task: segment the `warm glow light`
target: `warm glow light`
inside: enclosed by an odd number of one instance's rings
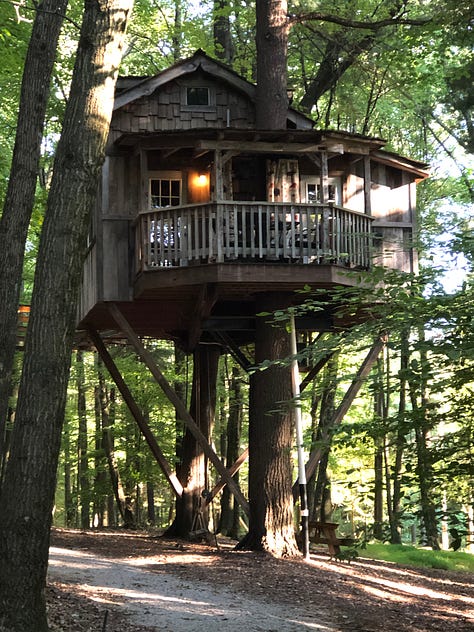
[[[206,173],[199,173],[197,177],[197,182],[198,186],[206,186],[208,182],[208,177]]]

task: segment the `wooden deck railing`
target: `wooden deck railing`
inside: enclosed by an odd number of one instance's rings
[[[305,264],[336,264],[362,268],[369,268],[371,260],[371,217],[333,205],[326,205],[229,201],[172,207],[143,212],[139,215],[136,233],[137,267],[139,271],[164,267],[185,266],[196,263],[243,261],[253,263],[282,261]]]

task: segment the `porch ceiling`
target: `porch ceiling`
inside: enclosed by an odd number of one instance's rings
[[[257,130],[228,128],[224,129],[211,129],[207,128],[173,132],[145,133],[124,133],[115,142],[116,146],[125,148],[139,146],[145,149],[178,149],[183,148],[232,150],[274,153],[282,152],[295,153],[321,151],[325,150],[335,153],[343,153],[352,152],[360,154],[367,154],[372,150],[379,149],[385,144],[384,140],[339,132],[326,132],[315,130]]]

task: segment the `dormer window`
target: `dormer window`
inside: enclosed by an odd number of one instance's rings
[[[201,79],[197,79],[181,86],[181,111],[186,112],[216,112],[216,89],[214,85],[206,85]]]
[[[210,106],[210,96],[208,87],[188,87],[186,93],[186,105],[191,106]]]

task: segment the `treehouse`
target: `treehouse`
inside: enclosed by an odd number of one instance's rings
[[[199,52],[152,77],[125,77],[118,81],[99,199],[93,213],[79,305],[78,334],[93,342],[122,395],[177,498],[176,515],[181,537],[194,532],[195,519],[202,516],[202,498],[207,504],[226,484],[249,518],[249,537],[244,546],[260,548],[269,528],[290,552],[297,543],[285,539],[293,530],[290,498],[291,488],[292,412],[274,405],[294,397],[297,371],[274,364],[267,370],[251,372],[249,379],[249,446],[232,465],[224,466],[211,444],[218,358],[224,347],[245,370],[265,360],[279,360],[307,338],[306,332],[326,332],[345,326],[330,307],[311,316],[297,319],[290,335],[257,315],[296,304],[305,286],[322,290],[358,284],[375,264],[407,272],[416,272],[417,262],[413,242],[417,182],[427,176],[426,165],[384,150],[384,140],[337,131],[314,130],[312,120],[289,106],[285,130],[256,129],[256,87],[219,62]],[[154,435],[106,346],[106,341],[126,340],[150,371],[186,425],[182,454],[192,455],[192,464],[181,464],[179,479],[165,458]],[[189,406],[176,394],[141,338],[172,339],[182,350],[194,353],[192,397]],[[340,422],[384,344],[379,339],[368,353],[334,416],[334,425]],[[233,477],[249,454],[249,503]],[[208,493],[204,454],[221,476]],[[329,356],[309,368],[300,388],[310,384]],[[310,477],[321,457],[317,449],[306,464],[306,475]],[[266,505],[255,510],[262,497]]]
[[[304,286],[319,288],[355,284],[351,270],[368,271],[374,264],[409,272],[416,271],[417,262],[413,244],[417,182],[427,176],[426,165],[384,150],[382,140],[343,132],[315,130],[311,119],[289,107],[286,129],[275,131],[255,129],[255,86],[201,51],[152,77],[119,78],[98,204],[93,217],[79,306],[79,329],[92,325],[98,332],[112,332],[118,328],[107,306],[116,303],[137,335],[176,340],[185,350],[192,350],[204,336],[230,341],[234,348],[254,335],[255,297],[264,291],[290,296]],[[299,326],[314,330],[329,330],[332,326],[330,312]]]

